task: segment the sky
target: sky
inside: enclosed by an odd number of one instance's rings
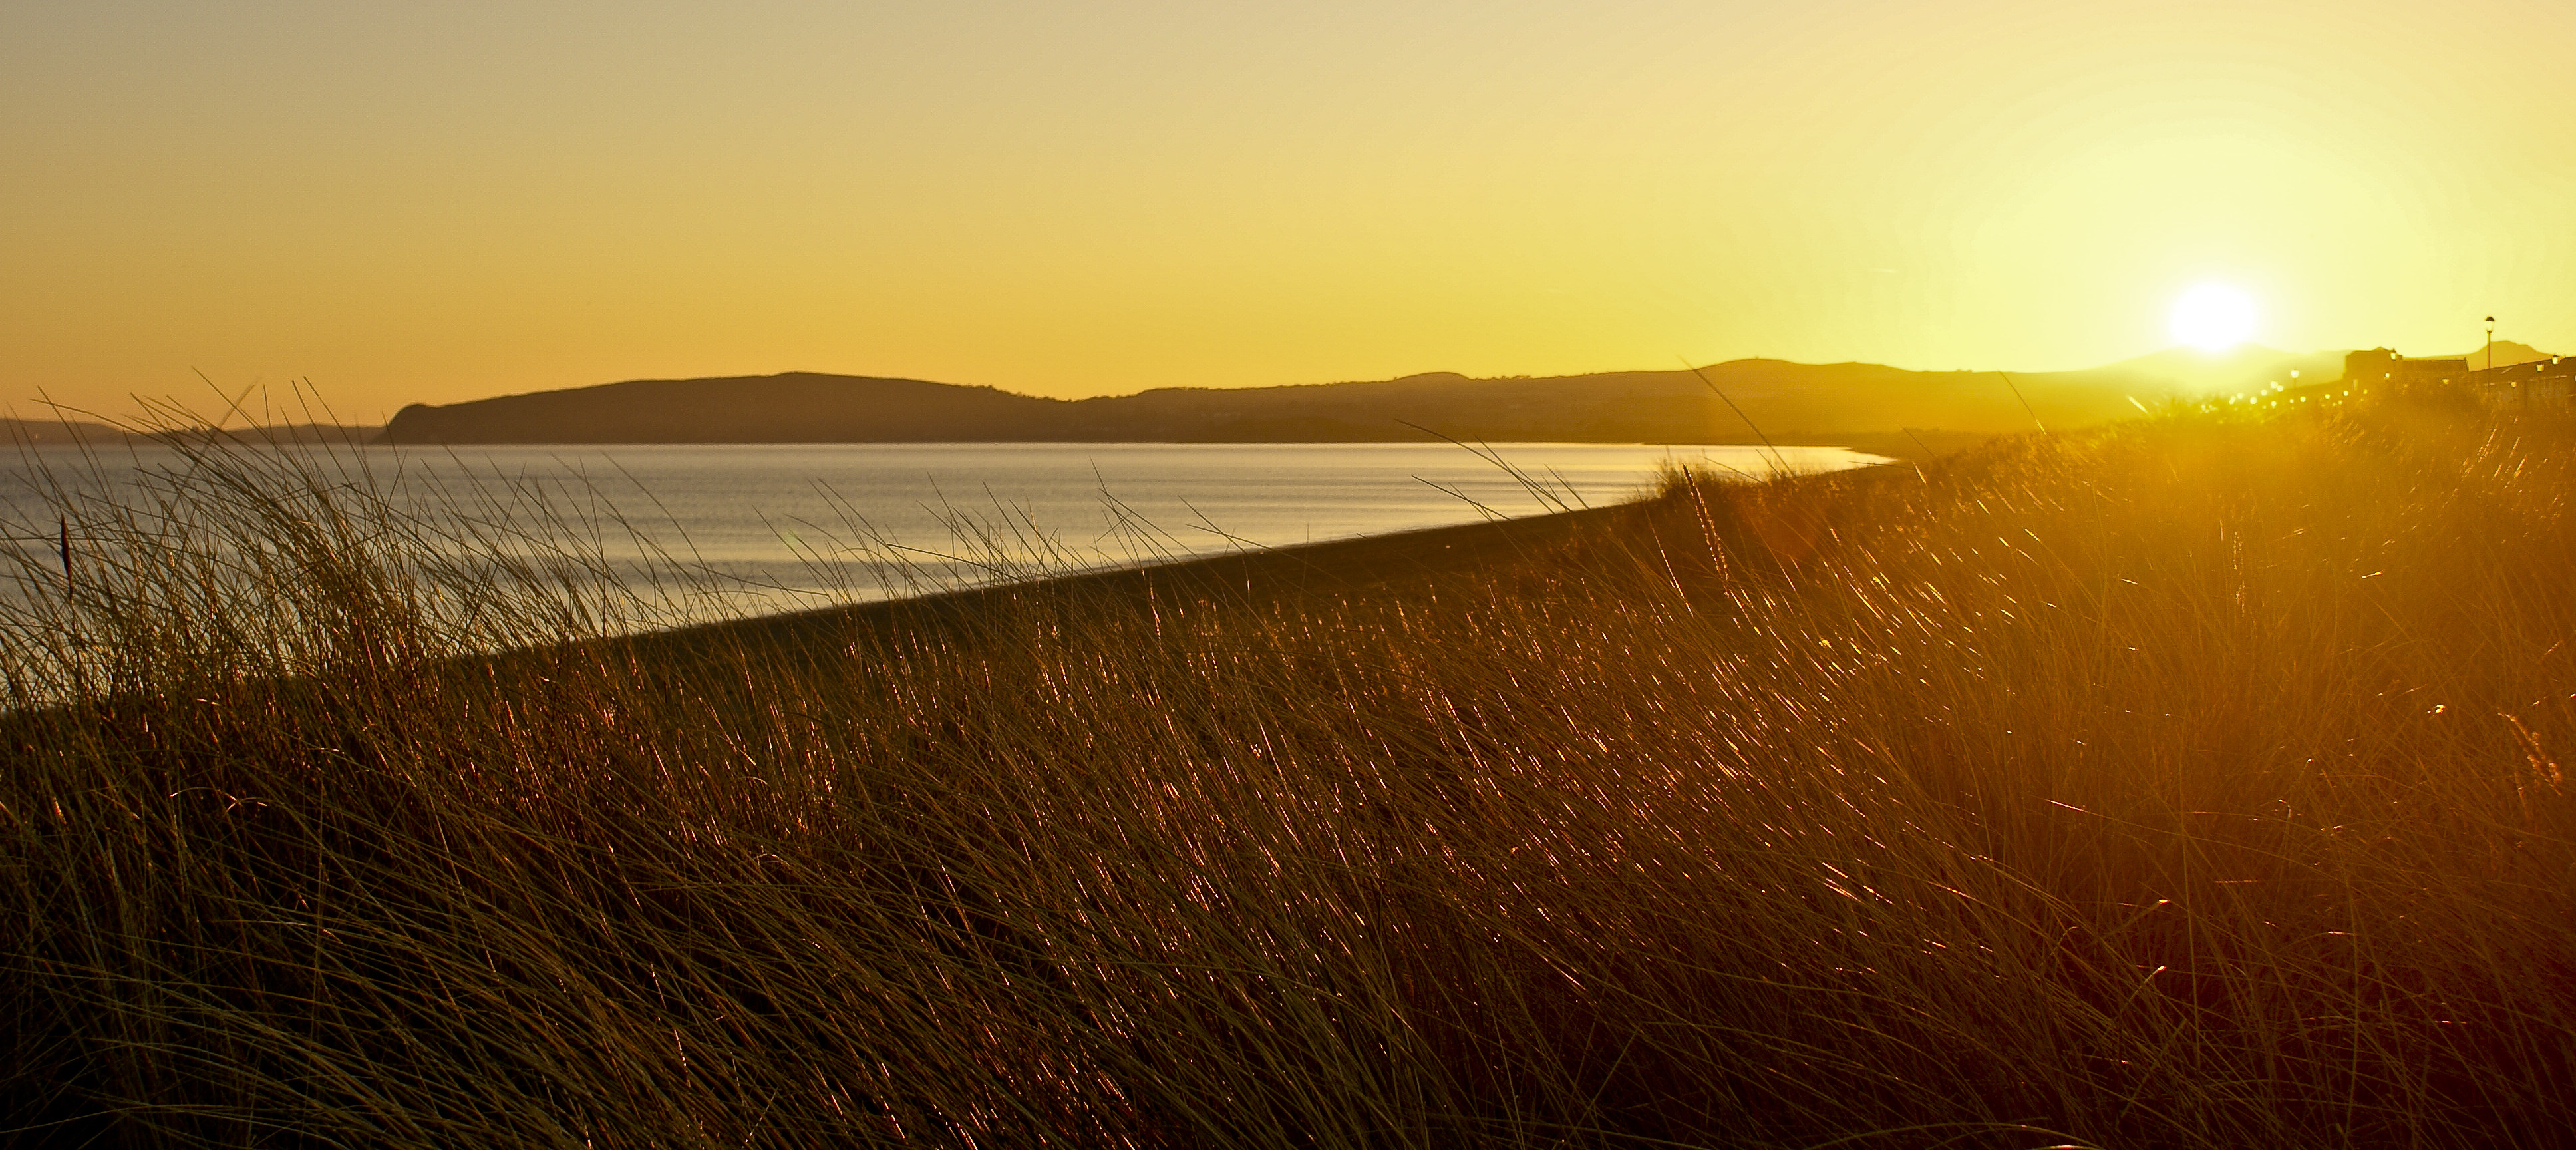
[[[377,423],[403,405],[648,378],[810,371],[923,378],[1053,396],[1385,378],[1426,371],[1545,375],[1757,357],[2027,371],[2095,366],[2170,346],[2167,312],[2195,284],[2229,284],[2260,305],[2253,340],[2293,351],[2389,345],[2414,355],[2475,349],[2492,314],[2499,338],[2576,352],[2576,5],[2563,0],[1806,1],[1752,4],[1646,0],[730,3],[10,2],[0,12],[0,404],[130,415],[139,396],[220,407],[219,394],[307,385],[342,422]]]

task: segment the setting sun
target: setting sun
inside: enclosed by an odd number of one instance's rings
[[[2251,296],[2236,288],[2214,284],[2202,284],[2187,290],[2176,302],[2171,314],[2170,329],[2172,336],[2180,343],[2211,352],[2222,351],[2244,342],[2252,336],[2259,310]]]

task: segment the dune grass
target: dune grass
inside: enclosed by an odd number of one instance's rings
[[[615,612],[529,560],[456,557],[366,490],[213,450],[199,462],[228,499],[127,516],[123,571],[35,585],[0,667],[20,704],[0,725],[0,1005],[16,1023],[0,1071],[18,1139],[68,1144],[686,1146],[2539,1146],[2565,1143],[2576,1109],[2576,805],[2558,758],[2576,743],[2576,425],[2416,403],[2259,419],[2184,413],[2074,436],[2014,438],[1915,467],[1740,485],[1678,474],[1604,546],[1329,596],[1109,595],[1062,583],[988,596],[968,626],[816,625],[794,644],[715,628],[663,643],[610,639]]]

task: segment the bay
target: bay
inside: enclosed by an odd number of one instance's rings
[[[528,530],[478,533],[505,546],[567,540],[599,561],[598,577],[641,583],[677,579],[689,584],[681,614],[710,618],[877,599],[1011,578],[1401,531],[1620,502],[1650,493],[1659,469],[1680,463],[1743,476],[1864,466],[1886,460],[1840,448],[1513,443],[1461,447],[1453,444],[877,443],[837,444],[237,448],[298,453],[299,466],[388,495],[425,521],[520,519]],[[189,471],[187,459],[168,447],[31,448],[0,475],[0,507],[24,571],[55,563],[56,496],[126,502]]]

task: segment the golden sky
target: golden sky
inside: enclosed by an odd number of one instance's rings
[[[1930,367],[2086,367],[2165,347],[2171,301],[2205,280],[2238,285],[2265,309],[2254,339],[2293,351],[2387,344],[2421,354],[2475,347],[2489,313],[2505,339],[2576,351],[2576,4],[2563,0],[2241,0],[2190,2],[1785,0],[1764,4],[1634,0],[734,3],[247,3],[18,0],[0,9],[0,398],[26,415],[32,396],[121,415],[135,393],[207,403],[210,390],[309,379],[348,422],[377,422],[400,406],[633,378],[807,370],[918,377],[1058,396],[1386,377],[1420,371],[1549,374],[1762,356]]]

